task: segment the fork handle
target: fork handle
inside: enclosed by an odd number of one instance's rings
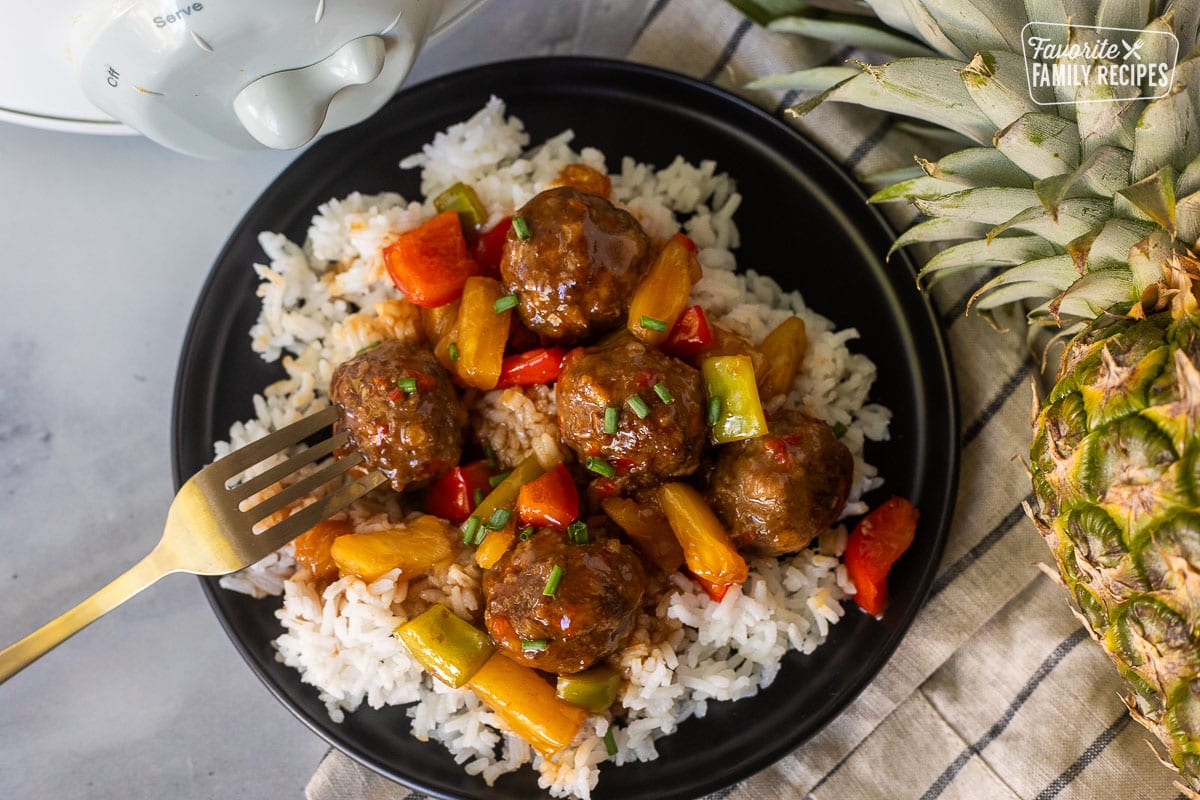
[[[76,606],[9,646],[0,651],[0,685],[34,661],[100,617],[118,606],[171,571],[163,568],[158,550],[152,552],[123,574]]]

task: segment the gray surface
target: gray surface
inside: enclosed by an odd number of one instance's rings
[[[7,644],[85,597],[143,556],[156,543],[172,492],[169,458],[169,421],[176,362],[194,299],[216,254],[238,219],[294,154],[266,153],[232,162],[198,162],[173,154],[139,138],[83,137],[0,124],[0,237],[3,243],[0,333],[0,644]],[[229,643],[192,576],[170,576],[0,687],[0,794],[9,798],[297,798],[327,747],[269,695]],[[414,81],[472,64],[548,52],[623,56],[649,1],[567,2],[548,4],[535,0],[494,0],[419,59]]]

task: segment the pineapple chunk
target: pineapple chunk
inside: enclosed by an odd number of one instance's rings
[[[410,579],[451,559],[455,551],[456,531],[445,522],[429,515],[423,515],[404,527],[366,533],[350,533],[337,537],[331,545],[330,554],[342,575],[355,575],[367,582],[378,580],[386,572],[399,568],[404,579]]]

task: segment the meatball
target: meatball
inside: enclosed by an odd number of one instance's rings
[[[386,340],[338,366],[332,375],[329,396],[340,412],[338,427],[348,432],[352,444],[364,455],[367,464],[382,471],[397,491],[418,487],[445,472],[459,462],[462,453],[463,429],[467,419],[466,410],[446,371],[430,351],[396,340]]]
[[[729,530],[736,545],[756,555],[773,556],[800,551],[836,521],[846,502],[853,475],[853,458],[847,447],[840,442],[827,424],[796,411],[784,410],[772,416],[765,436],[723,446],[709,480],[708,500]]]
[[[536,194],[518,213],[528,226],[529,236],[522,241],[514,229],[508,233],[500,267],[506,291],[519,295],[518,313],[525,326],[548,341],[571,342],[618,327],[626,317],[632,295],[649,265],[650,241],[635,218],[602,198],[570,187],[559,187]]]
[[[703,417],[703,385],[699,370],[623,334],[603,346],[572,351],[566,358],[557,385],[557,415],[562,438],[584,461],[591,456],[602,458],[614,467],[619,478],[633,486],[646,486],[664,479],[692,474],[698,467],[708,436]],[[616,433],[605,432],[606,408],[617,408]],[[669,402],[661,398],[654,387],[662,385]],[[637,396],[642,402],[631,407],[630,398]]]
[[[562,675],[579,672],[619,650],[630,638],[645,589],[645,575],[639,556],[615,538],[596,539],[584,544],[570,544],[565,533],[545,527],[528,539],[520,542],[483,576],[482,585],[485,603],[485,624],[494,642],[518,663]],[[556,565],[563,571],[553,596],[544,594]],[[524,642],[545,640],[545,649],[526,649]]]

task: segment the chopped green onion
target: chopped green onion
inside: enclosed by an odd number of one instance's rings
[[[510,472],[505,472],[489,477],[489,485],[493,488],[497,487],[502,482],[512,473]]]
[[[842,422],[838,422],[834,424],[832,429],[835,437],[840,439],[844,436],[848,429],[846,425]]]
[[[526,541],[530,539],[535,531],[535,527],[531,525],[527,526],[520,531],[519,537],[522,541]]]
[[[603,738],[606,751],[609,756],[614,756],[617,754],[618,750],[615,740],[613,726],[610,724]]]
[[[718,396],[713,396],[709,401],[707,422],[710,426],[714,426],[720,421],[723,405],[722,398]]]
[[[654,391],[663,403],[667,404],[671,404],[674,400],[673,396],[668,388],[665,384],[660,382],[654,386]]]
[[[460,356],[460,352],[459,348],[455,342],[450,342],[448,346],[448,355],[451,362],[457,362]]]
[[[584,544],[588,543],[588,527],[586,523],[582,521],[577,521],[570,523],[567,527],[567,534],[570,541],[575,544]]]
[[[415,394],[418,390],[418,384],[416,378],[410,377],[406,377],[397,380],[397,386],[407,394]]]
[[[524,241],[529,239],[531,235],[527,222],[522,216],[513,216],[511,223],[512,228],[519,240]]]
[[[494,301],[493,307],[495,314],[500,314],[517,306],[519,301],[518,297],[515,293],[501,297]]]
[[[496,458],[496,454],[494,448],[489,444],[484,447],[485,457],[490,468],[494,469],[498,466]]]
[[[613,478],[616,473],[615,469],[609,462],[595,456],[589,456],[586,462],[586,468],[592,472],[608,478]]]
[[[535,639],[533,640],[521,640],[522,650],[525,652],[538,652],[546,650],[547,646],[547,639]]]
[[[619,408],[614,406],[606,406],[604,420],[604,432],[607,434],[616,434],[618,429],[619,412]]]
[[[553,597],[556,593],[564,574],[562,566],[555,564],[552,570],[543,591],[544,596]]]
[[[485,496],[482,488],[477,488],[474,490],[473,497],[474,504],[477,508],[483,501]]]
[[[481,525],[479,518],[475,516],[470,516],[463,527],[463,535],[462,539],[463,543],[468,545],[472,544],[477,533]]]
[[[490,531],[489,530],[486,524],[480,527],[478,531],[473,538],[472,544],[476,546],[482,544],[482,543]]]
[[[498,508],[493,513],[486,523],[484,523],[484,527],[493,530],[501,530],[506,526],[512,515],[512,511],[507,508]]]
[[[658,332],[667,332],[667,324],[662,320],[643,315],[640,320],[640,327]]]
[[[651,410],[647,403],[638,395],[636,394],[629,397],[626,403],[639,418],[644,419],[649,415]]]
[[[357,351],[357,355],[375,348],[381,345],[383,343],[380,341],[376,341],[361,348]]]

